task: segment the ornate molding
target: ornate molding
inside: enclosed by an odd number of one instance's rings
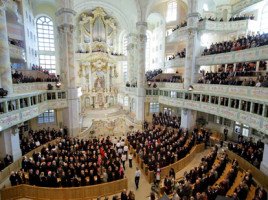
[[[56,11],[55,15],[58,16],[62,15],[63,14],[70,14],[74,16],[76,15],[76,11],[72,10],[74,9],[66,8],[61,8],[57,11]]]

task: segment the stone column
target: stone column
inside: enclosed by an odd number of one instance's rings
[[[127,61],[128,73],[128,78],[127,78],[130,84],[131,84],[136,80],[135,77],[135,66],[134,61],[135,61],[134,57],[135,55],[135,51],[136,35],[134,34],[129,34],[127,38],[128,38],[127,53],[127,59],[128,63]]]
[[[22,155],[20,147],[19,132],[18,128],[15,126],[16,127],[12,127],[1,132],[0,133],[0,158],[2,158],[6,156],[8,154],[12,156],[14,161],[18,160]]]
[[[8,38],[7,27],[6,18],[5,5],[3,0],[0,0],[0,46],[1,51],[0,52],[0,76],[1,82],[0,80],[1,85],[0,86],[6,90],[8,90],[9,95],[10,94],[13,93],[13,89],[11,71],[11,67],[10,58],[9,45]]]
[[[186,47],[185,71],[184,78],[184,88],[187,89],[192,84],[197,82],[197,79],[200,67],[196,65],[196,57],[198,54],[200,50],[200,37],[197,30],[198,24],[199,13],[197,13],[197,0],[188,0],[188,12],[187,19],[188,35]]]
[[[187,128],[188,130],[192,130],[195,126],[196,125],[196,121],[197,111],[187,109],[183,108],[181,112],[181,127],[183,128]]]
[[[197,0],[188,0],[188,10],[187,21],[188,35],[186,47],[185,71],[184,76],[184,89],[188,89],[190,85],[197,82],[200,66],[196,66],[196,57],[198,54],[200,50],[200,41],[199,43],[200,38],[197,29],[198,23],[199,13],[197,13]],[[191,129],[195,126],[196,121],[196,117],[197,111],[186,109],[182,109],[181,114],[181,127],[186,128],[190,130]]]
[[[145,96],[145,66],[146,62],[145,61],[146,45],[147,37],[146,38],[147,23],[145,22],[138,22],[136,25],[138,32],[137,44],[138,52],[138,67],[137,72],[138,70],[137,83],[137,95],[136,114],[136,118],[138,122],[142,123],[144,120],[145,110],[144,112]]]
[[[263,156],[263,159],[261,163],[260,170],[268,176],[268,144],[265,144]]]
[[[68,92],[67,98],[68,104],[68,108],[64,109],[63,114],[63,124],[68,127],[70,135],[76,137],[80,131],[80,88],[77,87],[76,82],[76,77],[78,76],[77,71],[75,68],[74,53],[75,53],[74,46],[74,17],[76,13],[73,9],[73,0],[60,0],[59,3],[59,8],[56,13],[57,19],[60,50],[60,65],[62,80]]]

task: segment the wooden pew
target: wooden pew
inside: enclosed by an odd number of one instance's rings
[[[51,199],[63,200],[70,199],[74,200],[91,199],[99,197],[107,196],[122,192],[124,189],[128,189],[128,181],[126,178],[117,181],[90,186],[79,187],[63,188],[53,188],[39,187],[27,185],[22,185],[5,188],[1,190],[1,200],[13,200],[22,198],[26,198],[38,200]]]
[[[265,174],[250,163],[241,157],[234,153],[228,150],[226,150],[227,155],[228,153],[228,158],[232,160],[237,159],[237,160],[239,164],[239,168],[240,167],[245,170],[250,170],[251,173],[254,179],[257,184],[263,186],[267,191],[268,189],[268,176],[266,175]]]
[[[10,175],[12,171],[18,171],[21,167],[22,156],[21,158],[11,164],[7,167],[1,172],[0,173],[0,183],[4,182]],[[35,152],[40,152],[43,147],[44,146],[48,146],[50,144],[52,145],[58,143],[60,140],[60,138],[53,140],[45,144],[40,146],[24,155],[24,156],[31,157],[34,152],[37,151]]]
[[[230,189],[228,190],[227,195],[228,196],[233,196],[233,194],[236,188],[238,187],[242,180],[245,174],[246,173],[244,173],[240,171],[238,171],[238,173],[234,182]]]

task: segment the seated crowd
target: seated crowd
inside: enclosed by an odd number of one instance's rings
[[[187,21],[184,21],[179,24],[181,25],[177,25],[176,28],[173,28],[172,31],[173,32],[178,29],[183,28],[181,27],[186,27],[187,25]]]
[[[211,84],[235,85],[263,87],[268,87],[268,74],[264,75],[260,75],[263,73],[259,71],[257,73],[256,70],[256,64],[255,62],[252,62],[248,63],[237,63],[235,71],[233,71],[233,65],[228,65],[226,72],[224,69],[224,65],[223,65],[219,68],[218,72],[209,72],[205,73],[204,71],[200,71],[202,72],[202,78],[198,79],[198,83]],[[266,70],[267,65],[266,61],[260,61],[259,68],[261,70]],[[251,77],[249,78],[243,78],[245,77]]]
[[[66,128],[58,130],[53,129],[55,128],[50,129],[49,127],[46,129],[44,128],[36,131],[30,130],[27,132],[23,132],[25,133],[20,132],[20,147],[23,155],[27,154],[27,153],[41,145],[42,145],[59,137],[66,136],[67,134],[67,130]]]
[[[46,78],[36,77],[34,75],[32,76],[24,76],[21,71],[20,73],[17,71],[16,71],[12,73],[12,77],[13,83],[24,83],[41,82],[57,82],[59,81],[58,77],[57,77],[53,74],[48,74],[50,73],[46,70],[42,71],[42,72],[48,76]]]
[[[165,193],[174,197],[171,199],[204,199],[215,200],[218,195],[227,196],[229,191],[234,183],[238,174],[239,167],[238,166],[238,162],[235,160],[231,163],[228,164],[228,156],[224,151],[217,159],[217,147],[215,147],[209,154],[201,159],[199,166],[185,173],[183,178],[176,181],[174,176],[167,176],[164,180],[163,188]],[[235,189],[231,197],[237,200],[246,200],[250,187],[252,183],[252,176],[250,172],[246,170],[240,184]],[[263,191],[261,189],[261,197]]]
[[[128,134],[128,140],[130,144],[148,167],[150,171],[156,171],[157,167],[162,168],[167,166],[181,159],[187,155],[195,144],[195,142],[200,143],[204,141],[207,137],[205,132],[200,134],[196,128],[191,135],[187,130],[183,130],[179,128],[180,126],[176,118],[172,118],[175,120],[171,123],[168,119],[173,119],[165,115],[159,118],[159,123],[163,125],[158,126],[152,125],[152,127],[146,127],[147,129],[142,132],[138,131],[133,134]]]
[[[145,73],[146,79],[148,81],[152,80],[154,77],[162,73],[162,70],[161,69],[157,69],[152,71],[150,70]]]
[[[60,142],[54,145],[48,145],[47,147],[43,147],[40,152],[34,152],[31,158],[23,157],[21,170],[17,172],[12,172],[10,176],[10,181],[12,186],[24,183],[44,187],[75,187],[98,184],[118,180],[124,178],[124,171],[121,159],[123,147],[114,145],[109,136],[105,138],[82,140],[65,136],[61,140]]]
[[[250,140],[244,139],[245,138],[241,135],[239,135],[239,139],[238,139],[237,143],[228,142],[228,148],[231,152],[232,151],[243,158],[249,162],[257,168],[260,168],[260,166],[263,156],[264,147],[264,143],[259,140],[257,142],[253,142],[253,140],[251,136],[249,139]]]
[[[121,53],[111,52],[111,55],[116,56],[123,56],[125,55]]]
[[[172,60],[178,57],[181,58],[185,58],[186,54],[186,49],[184,48],[183,50],[176,53],[176,55],[174,55],[168,58],[170,60]]]
[[[13,161],[13,157],[11,155],[7,154],[2,161],[1,159],[0,162],[0,172],[6,167],[10,165]]]
[[[254,15],[248,16],[250,15],[244,15],[242,16],[235,16],[230,18],[229,21],[238,21],[243,20],[247,20],[251,19],[249,20],[254,20],[255,16],[254,18]],[[198,20],[201,21],[207,20],[212,21],[218,21],[222,22],[224,21],[223,18],[218,19],[216,16],[215,18],[211,16],[208,18],[202,18],[202,17]]]
[[[176,70],[176,73],[162,73],[160,74],[148,81],[148,86],[150,87],[152,84],[152,82],[165,82],[176,83],[182,83],[183,81],[181,73],[180,75]],[[153,87],[155,87],[155,83],[153,85]]]
[[[232,40],[220,42],[218,42],[214,44],[212,43],[210,47],[211,48],[205,48],[202,54],[204,56],[208,55],[224,53],[233,51],[237,51],[241,50],[246,49],[268,45],[268,33],[266,33],[260,34],[259,31],[256,35],[252,35],[242,36],[232,41]]]
[[[12,38],[8,38],[9,43],[12,45],[13,45],[23,48],[25,47],[24,42],[21,40],[14,39]]]

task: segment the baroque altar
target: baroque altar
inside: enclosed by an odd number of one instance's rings
[[[92,11],[80,14],[78,25],[79,24],[77,32],[77,49],[76,58],[78,65],[78,73],[83,94],[81,101],[82,111],[85,112],[86,110],[95,109],[109,108],[117,103],[117,95],[118,91],[116,87],[116,80],[118,76],[117,71],[117,60],[112,56],[114,40],[117,34],[117,27],[116,22],[111,16],[110,18],[103,9],[98,7]]]

